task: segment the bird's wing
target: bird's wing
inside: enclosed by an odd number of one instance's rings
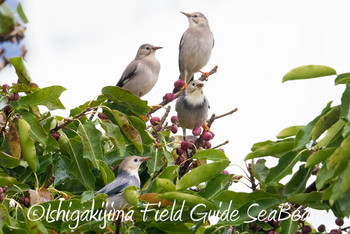
[[[179,68],[181,71],[180,57],[181,52],[183,45],[184,40],[184,36],[186,32],[184,33],[183,34],[180,41],[179,48],[179,56],[178,60]]]
[[[120,79],[117,84],[117,86],[122,87],[129,81],[137,74],[137,70],[139,66],[139,61],[137,60],[135,60],[129,64],[125,69]]]
[[[120,193],[124,190],[123,189],[129,186],[129,182],[128,178],[122,177],[123,178],[117,177],[116,179],[98,191],[94,194],[96,195],[100,193],[104,193],[108,195],[109,196],[119,193]]]

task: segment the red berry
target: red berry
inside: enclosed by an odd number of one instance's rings
[[[172,133],[176,134],[178,130],[177,126],[175,125],[174,125],[171,130]]]
[[[24,204],[25,206],[29,206],[30,204],[30,199],[27,197],[25,197],[24,200]]]
[[[177,116],[172,116],[171,118],[171,122],[175,124],[179,121],[178,120]]]
[[[163,100],[169,102],[173,101],[175,99],[175,95],[172,93],[167,93],[163,96]]]
[[[179,78],[176,82],[175,80],[174,87],[177,88],[182,88],[185,83],[184,80],[180,79]]]
[[[176,165],[180,165],[184,160],[185,159],[181,156],[179,156],[176,160]]]
[[[215,133],[211,131],[210,132],[212,135],[212,140],[215,136]]]
[[[110,168],[112,171],[116,168],[112,165],[111,164]]]
[[[276,231],[272,230],[267,233],[269,234],[276,234]]]
[[[4,193],[0,193],[0,201],[4,199],[5,198],[5,194]]]
[[[150,121],[153,126],[157,125],[160,121],[160,118],[158,117],[152,117]]]
[[[330,233],[331,234],[341,234],[342,232],[338,229],[332,229]]]
[[[210,149],[212,146],[210,142],[209,141],[205,141],[205,146],[204,144],[205,149]]]
[[[341,219],[337,218],[335,221],[336,225],[340,226],[344,225],[344,221]]]
[[[302,234],[307,234],[312,232],[312,228],[308,225],[306,225],[302,227]]]
[[[276,220],[273,222],[273,226],[276,228],[278,228],[280,224],[280,221]]]
[[[102,120],[106,120],[106,116],[104,114],[100,113],[99,112],[98,117]]]
[[[324,224],[322,224],[318,227],[318,231],[321,232],[325,232],[326,228]]]
[[[190,143],[188,141],[185,141],[181,142],[181,148],[184,150],[186,150],[190,148]]]
[[[220,151],[225,152],[223,148],[219,148]]]
[[[8,84],[4,84],[3,86],[2,84],[2,88],[3,92],[7,93],[7,88],[9,85]]]
[[[14,97],[14,101],[17,101],[19,98],[19,94],[17,93],[13,93]]]
[[[60,137],[60,133],[56,132],[52,132],[52,134],[51,134],[53,138],[57,141],[58,141]]]
[[[176,148],[176,152],[178,155],[182,155],[184,152],[184,151],[180,146]]]
[[[227,175],[231,174],[226,170],[222,171],[223,174]]]
[[[2,187],[0,187],[0,193],[3,193],[4,191]]]
[[[202,136],[203,140],[208,141],[210,141],[213,137],[211,133],[209,132],[203,132]]]
[[[201,127],[197,126],[195,126],[192,130],[192,134],[195,136],[199,136],[200,135],[202,131]]]

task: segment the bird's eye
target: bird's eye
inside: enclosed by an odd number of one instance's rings
[[[135,162],[137,162],[139,160],[135,158],[134,161]]]
[[[193,88],[195,85],[195,83],[192,83]]]
[[[197,18],[199,16],[197,15],[193,15],[194,18]]]
[[[150,47],[146,47],[146,50],[150,50]]]

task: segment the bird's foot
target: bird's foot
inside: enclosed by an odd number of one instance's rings
[[[181,89],[182,90],[186,89],[188,85],[187,84],[187,75],[185,75],[184,80],[184,84]]]
[[[210,74],[209,72],[204,72],[200,71],[201,74],[202,72],[202,77],[204,74],[205,78],[205,81],[208,81],[208,76],[209,78]]]
[[[205,131],[209,132],[210,130],[210,129],[205,122],[203,125],[204,132]]]

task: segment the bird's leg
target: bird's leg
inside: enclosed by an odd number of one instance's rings
[[[184,80],[184,84],[182,88],[182,89],[186,89],[188,85],[187,84],[187,75],[185,75]]]
[[[186,139],[186,128],[183,128],[183,141],[187,140]]]
[[[210,131],[210,129],[205,122],[203,125],[204,131]]]
[[[202,75],[206,76],[205,81],[208,81],[208,76],[209,78],[210,74],[209,72],[204,72],[200,71],[198,72],[202,73]]]

